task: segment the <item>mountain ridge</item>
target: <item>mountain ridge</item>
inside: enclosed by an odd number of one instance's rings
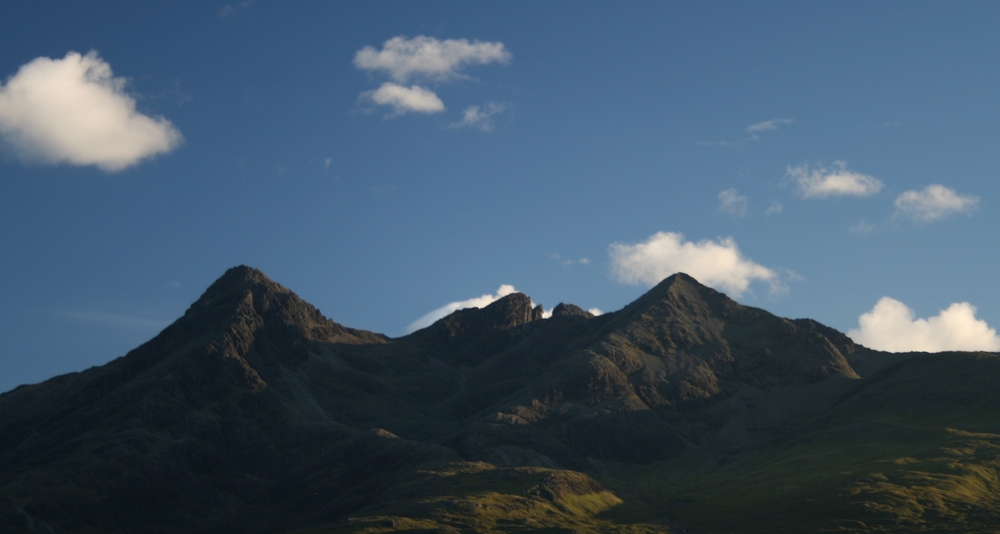
[[[988,431],[992,404],[956,389],[965,380],[979,391],[1000,383],[1000,359],[990,354],[953,357],[980,374],[938,370],[947,357],[885,354],[862,347],[835,330],[808,319],[788,320],[738,303],[682,273],[669,277],[623,309],[596,316],[562,303],[547,320],[526,294],[513,293],[485,307],[458,311],[421,330],[396,338],[341,326],[257,269],[239,265],[225,272],[177,320],[146,343],[107,364],[0,394],[0,530],[15,532],[293,532],[380,532],[396,530],[544,531],[558,527],[611,532],[665,532],[713,525],[720,531],[743,531],[699,507],[740,487],[759,494],[760,478],[740,479],[764,462],[793,479],[801,470],[782,471],[787,451],[853,435],[875,444],[914,432],[857,422],[860,413],[911,425],[904,399],[914,395],[939,425],[958,409],[969,431]],[[743,513],[769,525],[765,510],[784,510],[783,501],[764,501]],[[829,465],[849,465],[822,480],[849,489],[839,472],[863,469],[840,455]],[[885,499],[891,488],[876,485],[864,490],[867,499]],[[842,515],[860,513],[851,499],[833,501]],[[968,438],[928,429],[935,440]],[[682,507],[681,487],[698,498]],[[892,514],[880,514],[869,520],[892,524]],[[950,377],[938,388],[928,383],[935,376]],[[817,493],[818,502],[828,502],[835,493]],[[919,382],[926,392],[909,392]]]

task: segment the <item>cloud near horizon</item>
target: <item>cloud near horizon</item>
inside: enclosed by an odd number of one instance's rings
[[[925,352],[956,351],[1000,351],[1000,340],[994,328],[990,328],[986,322],[975,317],[977,309],[968,302],[954,303],[937,315],[926,319],[914,319],[914,311],[901,302],[889,297],[882,297],[870,311],[861,315],[858,321],[859,327],[848,331],[847,335],[855,341],[870,348],[891,352],[921,351]]]
[[[851,196],[864,197],[878,193],[883,187],[882,182],[874,177],[846,169],[845,161],[835,161],[832,169],[820,168],[810,169],[807,163],[796,167],[788,166],[786,173],[797,184],[799,194],[804,198],[823,198],[831,196]]]
[[[685,241],[683,234],[672,232],[657,232],[645,241],[635,244],[612,243],[609,247],[613,278],[621,282],[632,285],[644,284],[651,287],[665,278],[678,272],[684,272],[697,279],[702,283],[738,297],[745,293],[753,281],[768,282],[772,295],[786,291],[777,272],[751,261],[742,254],[732,237],[721,238],[717,241],[705,240],[698,242]]]
[[[127,79],[114,77],[110,65],[101,59],[94,50],[84,55],[71,51],[62,59],[39,57],[24,65],[0,87],[0,136],[24,161],[51,164],[94,165],[108,172],[120,171],[145,159],[174,150],[184,141],[180,132],[170,121],[162,117],[151,117],[136,111],[136,100],[124,92]]]
[[[400,83],[404,83],[413,77],[421,77],[438,81],[444,81],[461,77],[460,70],[469,65],[484,65],[496,62],[504,64],[509,63],[512,57],[501,42],[493,42],[469,41],[465,39],[453,39],[439,40],[435,38],[420,35],[410,39],[400,35],[384,42],[381,51],[371,46],[367,46],[358,51],[354,58],[354,63],[357,68],[370,71],[382,71],[388,73],[392,79]]]
[[[513,285],[504,284],[500,286],[495,294],[486,294],[473,298],[461,301],[451,302],[424,315],[406,327],[406,333],[411,333],[417,330],[428,327],[438,320],[458,310],[470,308],[482,308],[506,296],[517,292]]]
[[[429,114],[441,112],[445,110],[444,104],[435,93],[425,88],[415,85],[408,88],[386,81],[379,89],[362,94],[362,98],[368,99],[378,105],[392,106],[393,112],[387,118],[401,115],[409,112],[413,112]]]
[[[894,216],[905,216],[917,222],[931,222],[940,220],[957,213],[969,214],[978,207],[979,197],[968,195],[959,195],[953,190],[939,184],[933,184],[926,187],[921,191],[906,191],[898,196],[894,204],[896,208]]]
[[[169,325],[171,321],[150,319],[120,314],[102,312],[91,310],[67,309],[55,309],[49,311],[53,315],[68,318],[76,321],[101,324],[106,326],[145,329],[162,329]]]

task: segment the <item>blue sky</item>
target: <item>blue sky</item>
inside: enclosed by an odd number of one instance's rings
[[[811,317],[886,350],[1000,349],[1000,282],[995,274],[1000,237],[997,147],[1000,140],[1000,6],[993,3],[857,2],[551,3],[182,2],[4,3],[0,13],[0,390],[101,364],[125,353],[177,318],[224,269],[240,263],[258,267],[344,325],[400,336],[426,314],[464,301],[482,305],[509,284],[549,309],[561,301],[612,312],[633,300],[662,277],[681,269],[746,303],[786,317]]]

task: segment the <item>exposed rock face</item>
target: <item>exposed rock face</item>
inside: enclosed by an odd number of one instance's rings
[[[468,337],[481,336],[511,329],[542,318],[542,307],[533,307],[530,298],[522,293],[513,293],[498,300],[484,308],[470,308],[459,310],[436,322],[429,327],[420,331],[419,336],[427,340],[438,341],[449,340],[458,337]]]
[[[588,318],[594,317],[593,314],[575,305],[571,304],[559,303],[553,310],[552,317],[556,318],[566,316],[578,316]]]
[[[422,330],[398,339],[343,327],[255,269],[240,266],[227,271],[177,321],[147,343],[109,364],[0,394],[0,531],[23,532],[50,528],[58,532],[274,532],[344,520],[351,514],[401,498],[400,487],[419,487],[429,466],[456,465],[478,477],[501,465],[513,480],[536,480],[528,467],[599,472],[608,464],[639,465],[674,458],[688,450],[709,454],[749,444],[749,428],[776,424],[819,401],[792,402],[789,391],[845,391],[815,384],[858,379],[845,357],[865,352],[840,333],[809,320],[789,321],[738,303],[682,274],[674,275],[622,310],[597,317],[573,305],[559,304],[548,321],[525,294],[511,294],[481,309],[460,310]],[[602,487],[585,475],[574,474],[580,494],[604,495]]]

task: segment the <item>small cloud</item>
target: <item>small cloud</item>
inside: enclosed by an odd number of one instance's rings
[[[490,102],[482,106],[469,106],[463,113],[462,119],[451,124],[450,128],[457,128],[468,127],[477,128],[483,131],[491,131],[494,129],[493,116],[500,114],[508,109],[508,105]]]
[[[323,165],[325,169],[330,167],[333,161],[333,159],[329,157],[328,157],[323,160]]]
[[[114,77],[110,65],[92,51],[85,55],[70,51],[62,60],[39,57],[24,65],[0,87],[0,136],[25,160],[53,164],[94,165],[108,172],[120,171],[145,159],[174,150],[184,139],[171,122],[162,117],[150,117],[136,111],[136,100],[124,92],[126,79]]]
[[[594,307],[587,310],[590,313],[595,316],[599,316],[604,314],[605,313],[598,308]]]
[[[718,198],[721,204],[716,212],[723,212],[728,214],[734,218],[738,218],[745,217],[748,209],[748,198],[740,194],[735,188],[730,188],[719,193]]]
[[[174,280],[170,280],[172,281],[167,282],[167,286],[173,288],[181,288],[182,286],[179,281]]]
[[[618,281],[634,285],[641,284],[652,286],[669,276],[678,272],[685,272],[705,284],[738,296],[742,295],[753,281],[762,281],[769,284],[773,296],[787,291],[777,272],[754,262],[743,256],[732,237],[721,238],[717,241],[705,240],[696,243],[684,240],[683,234],[671,232],[658,232],[645,241],[634,245],[614,243],[608,247],[612,263],[612,277]]]
[[[701,146],[718,146],[722,147],[731,146],[737,146],[742,147],[744,143],[740,142],[718,141],[708,141],[704,142],[698,142],[697,144]]]
[[[938,184],[932,184],[920,191],[907,191],[899,195],[895,201],[896,210],[894,216],[905,216],[917,222],[930,222],[944,219],[953,214],[960,213],[969,214],[978,207],[979,197],[968,195],[959,195],[953,190]]]
[[[774,119],[753,124],[747,127],[746,131],[751,133],[774,130],[778,128],[778,125],[785,125],[794,123],[794,119],[788,118],[782,119]]]
[[[513,285],[503,284],[499,288],[495,294],[486,294],[473,298],[461,301],[451,302],[426,314],[407,326],[406,332],[410,333],[420,329],[428,327],[438,320],[458,310],[470,308],[482,308],[506,296],[517,292]]]
[[[871,311],[860,316],[858,328],[849,330],[848,336],[858,343],[874,349],[892,352],[921,351],[929,352],[950,351],[1000,351],[1000,337],[985,321],[975,318],[976,308],[967,302],[954,303],[937,315],[926,319],[914,319],[914,312],[903,303],[888,297],[882,297]]]
[[[846,169],[846,162],[836,161],[832,169],[822,168],[810,169],[807,164],[787,168],[787,174],[797,184],[800,195],[804,198],[838,196],[856,196],[861,197],[868,196],[878,193],[883,187],[882,182],[874,177]]]
[[[81,322],[100,324],[107,326],[122,328],[157,329],[162,329],[169,325],[169,321],[148,319],[119,314],[107,313],[90,310],[64,309],[50,310],[53,315],[67,318]]]
[[[874,225],[864,220],[860,220],[859,222],[853,225],[849,228],[849,232],[856,235],[866,235],[872,233],[875,229]]]
[[[777,201],[773,201],[764,212],[765,216],[769,216],[779,214],[783,211],[783,205]]]
[[[229,18],[237,14],[241,11],[250,7],[254,2],[254,0],[249,0],[233,5],[227,4],[218,10],[217,13],[219,17],[224,19]]]
[[[460,77],[460,71],[465,67],[471,65],[486,65],[494,62],[504,64],[509,63],[512,57],[501,42],[487,42],[450,39],[442,40],[425,36],[419,36],[409,39],[403,36],[398,36],[383,42],[382,51],[368,45],[357,52],[354,59],[354,65],[359,69],[371,71],[383,71],[389,74],[392,79],[400,83],[404,83],[414,76],[433,80],[444,81]]]
[[[434,92],[422,87],[415,85],[408,88],[387,81],[379,89],[361,94],[361,98],[370,100],[378,105],[391,106],[394,111],[385,118],[392,118],[410,112],[415,112],[428,114],[442,112],[445,108],[443,103]]]
[[[583,257],[576,259],[568,258],[564,258],[558,254],[554,253],[549,255],[550,258],[556,260],[560,260],[564,266],[568,266],[576,264],[589,265],[590,262],[589,258]]]

